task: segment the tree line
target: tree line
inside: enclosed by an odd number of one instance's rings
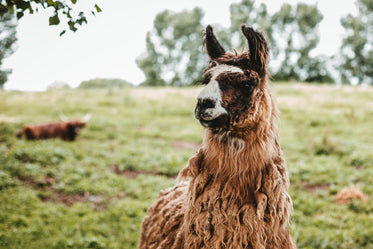
[[[265,4],[256,5],[253,0],[243,0],[239,3],[231,4],[229,11],[231,24],[230,28],[214,25],[215,31],[226,48],[240,48],[245,46],[240,37],[239,27],[243,23],[252,25],[256,28],[265,32],[270,43],[272,64],[270,69],[273,80],[278,81],[333,82],[337,80],[342,83],[367,84],[373,84],[373,8],[373,0],[356,0],[358,11],[356,15],[350,14],[341,18],[341,23],[345,31],[341,46],[337,55],[331,56],[322,55],[312,56],[310,52],[318,46],[319,38],[318,28],[323,16],[316,6],[303,3],[294,4],[283,4],[276,13],[270,14]],[[201,32],[206,24],[203,24],[204,11],[198,7],[191,10],[176,12],[165,10],[156,16],[153,27],[146,35],[146,51],[136,59],[137,64],[144,73],[146,78],[142,85],[147,86],[161,86],[165,85],[180,86],[196,84],[206,63],[207,56],[202,53]],[[52,0],[7,0],[0,2],[0,88],[4,85],[11,70],[2,68],[2,60],[11,55],[15,49],[17,19],[21,18],[26,13],[35,13],[40,8],[53,8],[54,12],[49,18],[49,25],[67,25],[70,30],[75,32],[79,26],[87,23],[86,13],[81,12],[74,16],[72,10],[77,0],[62,1]],[[94,15],[102,10],[97,5],[93,5],[91,12]],[[331,71],[339,72],[338,80],[332,76]],[[67,30],[63,30],[60,35],[64,34]]]
[[[337,80],[332,75],[331,70],[339,72],[339,81],[343,83],[373,84],[373,35],[373,2],[369,0],[356,0],[358,11],[356,17],[350,14],[341,18],[341,23],[345,30],[344,37],[338,55],[332,56],[320,55],[312,56],[310,52],[318,46],[319,38],[318,27],[323,18],[322,14],[315,5],[310,5],[303,3],[293,4],[283,4],[277,13],[270,14],[265,4],[256,5],[253,0],[244,0],[230,6],[230,17],[231,25],[228,29],[214,24],[219,39],[226,48],[240,48],[245,46],[240,38],[239,26],[243,23],[252,25],[256,28],[265,32],[271,47],[271,58],[275,65],[270,68],[272,79],[276,81],[297,81],[331,83]],[[167,10],[160,13],[155,17],[153,29],[146,34],[146,52],[137,58],[137,63],[144,73],[146,78],[142,85],[153,86],[171,85],[176,86],[190,85],[199,82],[199,78],[207,60],[207,56],[202,53],[201,36],[201,31],[205,25],[202,23],[204,12],[199,7],[192,10],[185,10],[177,13]]]

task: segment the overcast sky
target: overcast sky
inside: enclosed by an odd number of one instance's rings
[[[38,91],[44,90],[52,83],[56,81],[66,82],[73,87],[78,86],[82,81],[95,78],[120,78],[136,84],[141,83],[144,79],[143,72],[137,67],[135,59],[145,51],[145,35],[153,26],[153,20],[158,13],[166,9],[177,11],[185,9],[191,9],[197,6],[201,7],[205,13],[203,24],[219,24],[225,27],[230,27],[229,12],[229,4],[240,2],[240,0],[189,0],[185,1],[169,0],[159,0],[155,1],[147,0],[126,1],[121,0],[96,1],[103,11],[95,17],[89,17],[88,24],[84,25],[76,32],[68,32],[60,38],[59,34],[63,28],[58,26],[48,26],[48,19],[51,12],[43,10],[33,15],[26,15],[21,19],[17,28],[17,51],[4,61],[3,68],[12,68],[13,72],[5,85],[5,89],[34,90]],[[343,30],[340,24],[340,17],[356,12],[353,0],[328,1],[324,0],[305,0],[301,1],[310,4],[316,3],[324,17],[320,25],[321,39],[316,53],[331,55],[338,51],[341,41]],[[269,11],[276,12],[284,2],[295,4],[297,0],[284,1],[280,0],[260,0],[266,3]],[[95,1],[89,0],[79,0],[83,8],[92,9]]]

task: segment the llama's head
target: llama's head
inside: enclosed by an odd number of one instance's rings
[[[249,27],[242,25],[241,30],[248,42],[249,50],[241,53],[234,53],[226,52],[215,37],[211,26],[207,26],[204,39],[204,45],[210,58],[209,66],[204,70],[202,83],[206,85],[197,98],[198,102],[195,111],[195,116],[203,126],[209,128],[216,133],[229,131],[239,133],[250,128],[255,127],[261,122],[261,105],[272,106],[267,100],[263,103],[263,96],[267,94],[267,73],[268,47],[267,42],[262,34]]]

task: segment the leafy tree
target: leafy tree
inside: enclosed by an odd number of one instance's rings
[[[310,59],[304,63],[302,69],[303,73],[301,76],[301,80],[302,80],[306,82],[329,83],[333,83],[335,81],[334,80],[330,74],[329,68],[328,70],[329,63],[328,63],[332,58],[326,56],[320,55],[320,56],[308,58]]]
[[[240,29],[241,24],[246,24],[262,31],[264,31],[270,43],[273,43],[272,35],[272,31],[271,18],[267,10],[266,5],[262,3],[257,7],[254,0],[243,0],[239,3],[231,4],[230,9],[230,14],[231,26],[229,32],[230,42],[226,42],[226,38],[222,40],[227,43],[228,47],[242,48],[247,46],[247,42],[242,37]]]
[[[316,6],[300,3],[295,6],[288,4],[284,4],[279,11],[272,16],[272,38],[275,42],[272,44],[275,48],[275,55],[280,59],[281,64],[277,71],[273,74],[276,80],[291,80],[314,81],[333,81],[329,74],[325,69],[325,58],[319,57],[311,57],[310,53],[317,45],[319,41],[317,30],[318,25],[323,17]]]
[[[83,23],[87,23],[86,13],[81,11],[76,15],[73,10],[75,5],[78,0],[67,0],[69,1],[61,0],[62,1],[54,0],[4,0],[6,1],[0,0],[0,16],[1,16],[10,11],[14,11],[18,19],[22,18],[26,12],[33,14],[34,12],[38,12],[39,8],[52,8],[54,11],[53,15],[49,17],[49,25],[57,25],[61,23],[60,19],[62,16],[67,19],[67,23],[70,30],[75,32],[78,28],[77,29],[77,25],[82,25]],[[96,3],[90,12],[94,15],[102,10],[100,8]],[[67,30],[63,30],[59,35],[63,35]]]
[[[206,56],[201,51],[201,32],[203,29],[201,22],[204,14],[200,8],[194,8],[193,10],[176,13],[166,10],[158,14],[154,21],[154,27],[151,31],[147,33],[146,40],[146,53],[137,59],[137,64],[144,72],[146,79],[142,84],[147,86],[168,85],[178,86],[194,84],[198,80],[205,64]]]
[[[141,70],[142,69],[144,73],[146,78],[142,85],[149,86],[162,86],[166,84],[165,80],[163,80],[160,74],[161,74],[161,65],[159,62],[159,54],[156,49],[155,46],[151,40],[150,33],[149,31],[146,36],[146,43],[147,49],[146,54],[143,55],[138,58],[137,59],[137,63]]]
[[[358,83],[364,83],[373,84],[373,13],[373,1],[369,0],[358,0],[356,4],[358,8],[358,14],[354,16],[350,14],[341,19],[341,24],[346,30],[346,36],[343,40],[341,50],[342,63],[340,67],[340,70],[342,81],[350,83],[354,81]]]
[[[333,81],[326,68],[326,58],[320,56],[314,58],[310,56],[310,51],[315,48],[318,43],[319,39],[317,31],[317,27],[323,17],[316,6],[309,5],[301,3],[297,5],[283,4],[280,10],[272,16],[268,13],[267,8],[265,4],[256,5],[254,0],[242,0],[240,3],[232,4],[230,8],[231,22],[230,35],[224,35],[227,37],[232,37],[231,44],[227,43],[232,46],[238,48],[246,46],[243,39],[240,39],[240,34],[238,27],[243,23],[251,25],[265,32],[269,41],[271,49],[271,56],[277,60],[281,65],[277,68],[270,68],[274,73],[274,80],[297,80],[310,81],[329,82]]]
[[[272,56],[281,65],[276,68],[271,68],[275,80],[294,80],[326,82],[333,81],[326,66],[327,58],[321,56],[313,57],[309,54],[317,45],[319,41],[317,30],[319,24],[323,17],[315,5],[309,5],[301,3],[296,5],[284,4],[278,12],[271,16],[265,4],[255,4],[255,0],[244,0],[230,6],[231,26],[228,30],[214,25],[219,40],[225,48],[235,48],[239,49],[247,46],[240,31],[240,25],[244,23],[250,25],[265,32],[270,43]],[[175,13],[166,10],[156,16],[154,27],[146,36],[147,49],[145,54],[138,58],[137,63],[145,74],[146,78],[144,85],[188,85],[197,81],[203,68],[205,57],[200,51],[201,41],[200,34],[203,29],[201,22],[203,14],[201,9],[195,8],[194,10]]]
[[[8,79],[8,75],[13,71],[9,69],[2,69],[2,65],[3,59],[11,55],[15,50],[15,42],[17,41],[16,34],[16,26],[17,24],[15,16],[11,12],[7,12],[2,15],[0,15],[0,87],[1,89]]]

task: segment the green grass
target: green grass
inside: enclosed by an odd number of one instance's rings
[[[0,92],[0,248],[136,248],[141,222],[147,209],[158,196],[159,190],[173,185],[175,181],[173,177],[186,163],[202,139],[202,128],[192,116],[198,89],[177,89],[167,88],[147,89],[128,88],[116,90],[63,90],[38,93],[16,92]],[[281,110],[280,139],[287,162],[291,181],[290,192],[295,206],[290,228],[299,248],[373,248],[373,188],[371,184],[373,177],[373,89],[296,84],[272,84],[273,91]],[[24,124],[54,121],[61,112],[70,117],[81,117],[89,111],[93,117],[74,143],[59,140],[35,141],[17,140],[14,135]],[[334,196],[341,188],[356,185],[371,198],[367,203],[356,200],[345,205],[333,204]]]

